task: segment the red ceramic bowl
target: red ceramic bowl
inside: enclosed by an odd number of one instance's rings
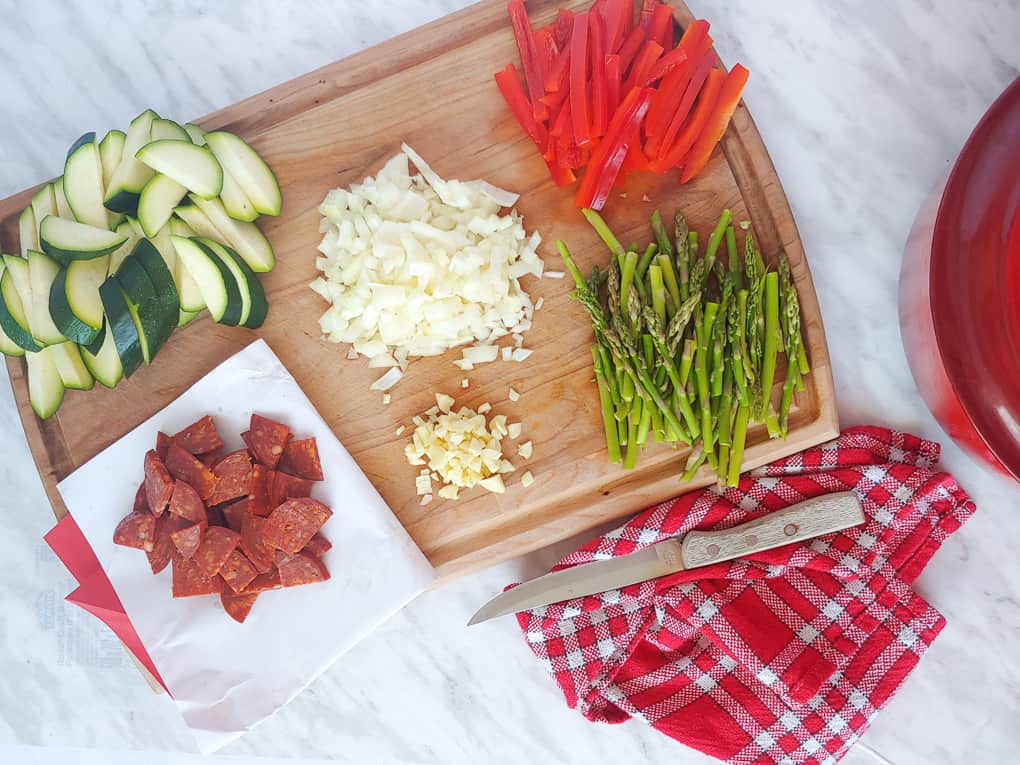
[[[919,212],[906,246],[900,281],[900,318],[904,344],[915,380],[929,408],[949,435],[979,460],[1020,480],[1020,206],[1020,77],[992,104],[969,138],[951,171],[934,189]]]

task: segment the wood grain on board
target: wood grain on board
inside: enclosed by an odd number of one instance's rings
[[[321,340],[317,320],[327,306],[307,286],[316,276],[315,260],[320,239],[318,205],[330,189],[354,183],[377,171],[407,141],[446,178],[482,178],[522,194],[518,207],[529,231],[537,229],[545,239],[540,249],[549,270],[562,270],[553,241],[564,238],[584,271],[607,262],[608,253],[573,205],[573,187],[555,188],[541,158],[512,118],[494,84],[492,74],[518,57],[503,1],[482,3],[209,115],[198,123],[239,133],[259,151],[278,175],[284,199],[282,216],[259,221],[277,253],[277,269],[261,276],[271,305],[266,324],[258,332],[216,325],[206,316],[175,332],[151,367],[143,367],[113,390],[69,391],[57,416],[40,422],[29,407],[23,358],[6,360],[29,444],[57,517],[66,512],[55,487],[60,479],[162,408],[212,368],[259,336],[265,338],[443,577],[450,578],[528,552],[714,480],[706,471],[691,485],[677,481],[687,454],[654,444],[639,457],[637,470],[625,471],[607,461],[590,356],[591,328],[584,311],[570,298],[570,279],[522,280],[534,299],[545,298],[524,343],[536,352],[524,363],[493,362],[465,374],[450,363],[460,352],[413,360],[387,406],[368,386],[381,374],[364,360],[345,360],[346,348]],[[694,183],[679,187],[676,174],[634,174],[611,198],[604,215],[623,242],[649,240],[648,217],[656,207],[669,219],[680,208],[704,241],[723,207],[731,208],[737,221],[748,219],[768,261],[786,251],[799,292],[811,369],[806,391],[796,397],[786,441],[769,441],[762,425],[750,430],[744,468],[751,468],[830,439],[837,434],[836,406],[823,326],[806,259],[784,192],[750,114],[742,103],[711,165]],[[490,401],[494,412],[524,423],[524,437],[534,442],[534,456],[526,465],[536,480],[527,490],[519,484],[520,471],[508,477],[508,491],[500,497],[478,489],[421,508],[414,486],[415,469],[406,463],[396,428],[432,405],[438,390],[471,407]],[[5,251],[18,251],[16,218],[33,193],[31,189],[0,202],[0,243]],[[535,26],[550,22],[561,2],[530,2]],[[677,19],[683,26],[693,16],[677,1]],[[516,403],[506,397],[511,385],[522,394]],[[191,115],[165,115],[183,122]]]

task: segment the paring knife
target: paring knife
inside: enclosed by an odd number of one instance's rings
[[[688,570],[738,558],[856,526],[864,522],[864,514],[857,496],[851,491],[816,497],[731,528],[717,531],[691,531],[681,538],[668,539],[634,553],[609,560],[591,562],[533,579],[495,597],[482,607],[468,622],[468,626],[500,616],[583,596],[607,591],[684,570]]]

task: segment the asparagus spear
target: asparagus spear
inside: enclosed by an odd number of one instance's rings
[[[701,435],[707,453],[712,454],[714,441],[711,420],[711,410],[709,372],[708,366],[710,349],[709,344],[719,303],[707,302],[704,308],[704,315],[702,321],[696,330],[698,344],[695,356],[695,378],[698,395],[698,404],[701,409]]]
[[[741,405],[738,409],[736,415],[728,468],[728,486],[738,486],[743,457],[750,411],[749,406]]]
[[[688,298],[688,288],[690,253],[690,242],[688,237],[689,231],[686,221],[682,213],[677,212],[674,221],[674,237],[676,245],[675,257],[678,275],[679,287],[682,301]]]
[[[729,225],[726,230],[725,239],[727,248],[729,272],[734,284],[734,289],[739,290],[742,285],[743,264],[740,260],[737,250],[735,231],[733,226]]]
[[[646,308],[644,315],[644,320],[650,331],[651,339],[661,358],[663,366],[675,389],[680,390],[683,386],[680,379],[680,375],[675,365],[672,355],[668,353],[667,341],[659,318],[654,311]],[[697,419],[687,400],[686,396],[679,396],[679,405],[681,413],[687,425],[688,432],[696,438],[701,433]],[[678,430],[678,434],[682,436],[682,431]]]
[[[614,256],[623,256],[625,251],[620,243],[604,220],[598,212],[588,208],[583,208],[582,214],[595,230]]]
[[[652,262],[657,253],[657,245],[654,243],[650,243],[638,261],[636,269],[636,279],[644,279],[646,275],[648,267]]]
[[[771,392],[775,376],[778,347],[781,340],[779,322],[779,286],[778,273],[770,272],[765,277],[765,290],[764,309],[765,317],[764,350],[762,365],[761,385],[763,402],[760,411],[760,419],[766,419],[771,402]]]
[[[600,400],[600,404],[608,454],[611,463],[621,462],[621,453],[616,422],[614,417],[613,404],[608,382],[603,366],[603,360],[601,349],[597,344],[593,344],[591,348],[594,369]]]
[[[730,223],[732,215],[730,209],[724,209],[717,224],[710,237],[706,248],[705,259],[708,265],[709,273],[714,265],[718,249],[724,237],[726,230]]]
[[[778,260],[778,272],[780,283],[782,314],[782,321],[787,367],[779,413],[779,426],[781,435],[785,437],[788,431],[788,416],[796,383],[800,376],[798,361],[801,342],[799,299],[791,277],[789,262],[784,252]]]

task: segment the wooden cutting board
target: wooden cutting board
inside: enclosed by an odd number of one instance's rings
[[[555,188],[539,155],[514,121],[495,86],[492,74],[518,57],[504,3],[500,0],[472,7],[200,119],[205,128],[239,133],[263,155],[279,177],[284,201],[282,216],[259,221],[277,253],[277,268],[262,278],[271,304],[267,322],[258,332],[216,325],[207,316],[174,333],[151,367],[143,367],[113,390],[68,391],[63,406],[51,420],[39,421],[29,406],[23,359],[6,360],[26,434],[56,516],[66,514],[55,483],[168,403],[223,360],[259,336],[266,339],[440,573],[449,578],[531,551],[714,480],[707,473],[690,485],[677,481],[687,454],[656,445],[644,451],[632,472],[607,463],[589,350],[592,333],[586,314],[570,297],[570,279],[522,280],[534,299],[545,297],[524,345],[536,351],[525,363],[495,362],[465,374],[451,364],[460,351],[413,361],[387,406],[368,386],[381,374],[364,360],[345,360],[346,349],[321,340],[317,320],[327,306],[310,289],[320,237],[318,205],[330,189],[348,185],[376,172],[407,141],[445,178],[482,178],[522,194],[518,207],[529,231],[537,229],[545,240],[540,250],[550,270],[563,270],[553,241],[566,240],[584,271],[607,262],[608,253],[572,204],[573,187]],[[722,207],[732,208],[736,220],[749,219],[768,261],[785,249],[800,293],[805,337],[813,370],[804,393],[797,396],[786,441],[769,441],[762,426],[750,431],[744,468],[753,467],[830,439],[837,434],[836,406],[823,326],[808,267],[791,211],[764,145],[745,106],[739,107],[717,155],[697,182],[679,187],[676,171],[665,175],[635,174],[607,205],[606,217],[623,242],[649,240],[648,217],[656,207],[669,219],[680,208],[704,242]],[[535,453],[527,465],[536,482],[525,490],[514,473],[502,497],[477,489],[421,508],[414,486],[415,469],[406,463],[397,427],[432,405],[439,390],[474,408],[486,400],[512,421],[522,421]],[[16,219],[34,189],[0,201],[0,243],[5,251],[18,252]],[[550,22],[561,2],[530,2],[529,9],[536,26]],[[676,19],[684,26],[693,16],[677,1]],[[522,394],[515,404],[506,397],[511,386]],[[358,510],[336,507],[339,516]],[[182,122],[191,115],[166,115]]]

